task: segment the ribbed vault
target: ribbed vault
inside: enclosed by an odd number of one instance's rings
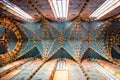
[[[62,48],[73,58],[77,61],[76,57],[79,57],[80,60],[88,49],[90,48],[101,56],[108,60],[112,61],[111,51],[111,47],[114,47],[117,52],[119,53],[119,40],[116,38],[119,38],[119,26],[118,28],[119,24],[114,22],[112,25],[110,21],[96,21],[92,22],[86,21],[80,21],[77,19],[73,21],[59,23],[55,22],[52,22],[45,19],[44,18],[41,22],[33,23],[23,23],[13,20],[14,24],[16,25],[19,30],[20,34],[21,32],[23,42],[22,43],[22,47],[20,48],[18,53],[14,59],[16,60],[17,59],[22,58],[22,56],[27,55],[29,51],[31,51],[34,49],[32,48],[37,48],[37,49],[40,53],[41,54],[43,59],[45,58],[49,59],[52,56]],[[115,36],[115,44],[113,44],[112,45],[110,41],[112,37],[113,39],[113,41]],[[12,37],[13,39],[14,42],[16,38],[13,36],[9,36],[11,40]],[[12,46],[10,48],[11,50],[15,48]],[[11,33],[14,35],[13,32],[9,31],[9,33]],[[26,58],[31,57],[36,57],[34,56],[29,56]],[[118,27],[117,31],[114,27],[115,25],[117,29]],[[31,53],[36,55],[38,54],[36,53]],[[117,33],[116,37],[115,34],[115,33]],[[11,43],[9,42],[9,44],[13,44]],[[15,31],[16,31],[17,30],[12,30]],[[14,32],[16,34],[18,33]],[[111,31],[112,29],[112,33]],[[113,42],[114,43],[114,41]]]

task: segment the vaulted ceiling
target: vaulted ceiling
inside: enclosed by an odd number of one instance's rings
[[[16,5],[30,15],[36,20],[34,21],[40,21],[42,16],[43,16],[48,19],[51,20],[56,21],[55,17],[54,16],[53,12],[49,4],[48,0],[8,0],[12,3]],[[99,6],[100,8],[100,4],[101,5],[107,0],[69,0],[68,15],[67,21],[72,20],[78,16],[80,16],[80,17],[82,20],[86,20],[90,18],[89,17]],[[3,8],[3,6],[4,5],[0,4],[1,9],[0,10],[1,13],[0,14],[4,14],[5,15],[13,18],[17,20],[24,21],[20,18],[15,16],[14,13],[12,14],[8,12],[7,13],[8,9],[7,8]],[[103,20],[111,17],[119,13],[120,13],[120,7],[117,7],[117,8],[107,14],[98,20]],[[2,0],[5,1],[9,1],[7,0]]]
[[[120,7],[119,7],[115,9],[98,20],[94,21],[94,20],[89,19],[90,14],[91,14],[106,0],[70,0],[68,13],[68,17],[67,21],[63,22],[56,22],[55,18],[47,0],[10,0],[11,3],[13,3],[35,18],[36,22],[31,22],[33,23],[26,22],[20,18],[15,16],[15,15],[10,13],[6,11],[7,9],[8,8],[4,8],[2,4],[0,4],[0,9],[1,13],[0,18],[0,48],[1,52],[0,59],[0,63],[5,63],[9,61],[14,60],[21,58],[36,57],[44,59],[45,58],[49,59],[58,58],[60,57],[73,59],[78,60],[82,60],[82,59],[91,57],[92,58],[98,58],[105,59],[113,62],[113,58],[120,58],[120,25],[119,21],[120,21],[119,15],[120,11]],[[5,54],[2,53],[5,52]],[[5,62],[2,61],[5,60]],[[6,50],[3,49],[5,48]],[[112,53],[114,52],[115,54]]]
[[[63,50],[65,54],[62,56],[59,57],[71,56],[71,57],[76,60],[77,58],[81,60],[84,58],[89,57],[85,55],[87,54],[87,55],[91,56],[96,58],[96,56],[99,58],[103,57],[104,58],[111,61],[113,56],[119,55],[120,51],[120,47],[119,49],[120,43],[120,33],[119,35],[120,28],[120,24],[119,23],[115,21],[112,24],[111,22],[111,18],[110,21],[97,21],[91,22],[85,21],[79,22],[73,21],[58,23],[54,22],[50,22],[46,20],[41,21],[43,22],[31,23],[25,22],[23,23],[13,20],[13,22],[9,22],[9,20],[3,17],[1,20],[0,24],[1,24],[0,30],[3,32],[6,31],[5,33],[1,33],[2,36],[6,35],[5,38],[2,38],[1,36],[1,41],[5,42],[6,43],[5,47],[7,47],[7,53],[5,56],[4,54],[0,55],[1,59],[9,56],[14,57],[14,59],[24,58],[29,57],[39,57],[44,59],[44,57],[47,57],[47,59],[54,58],[55,56],[58,57],[58,54],[63,55],[57,52]],[[112,49],[113,47],[116,52],[116,54],[115,55],[111,53],[113,49]],[[88,50],[89,50],[89,54],[88,55]],[[1,56],[3,55],[4,57]],[[93,53],[94,51],[94,55]]]

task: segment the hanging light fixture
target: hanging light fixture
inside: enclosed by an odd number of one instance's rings
[[[4,0],[0,1],[0,3],[1,3],[9,9],[13,11],[8,11],[15,15],[22,18],[23,19],[27,21],[33,21],[35,19],[27,13],[25,12],[14,4],[13,3],[9,3],[11,2],[7,0]],[[14,14],[14,12],[15,12],[15,13]],[[16,15],[16,13],[17,13],[17,14]]]
[[[96,20],[102,17],[111,11],[120,6],[120,0],[106,0],[103,4],[90,15],[90,18],[95,18]]]
[[[68,12],[69,0],[48,0],[49,3],[53,12],[56,19],[57,20],[59,21],[60,19],[62,21],[67,20]]]

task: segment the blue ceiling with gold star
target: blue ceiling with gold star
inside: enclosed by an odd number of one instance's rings
[[[22,23],[20,22],[14,21],[14,23],[18,29],[22,37],[22,44],[20,47],[20,48],[15,57],[15,59],[24,58],[36,57],[39,58],[44,59],[44,57],[47,57],[47,59],[58,58],[68,58],[77,60],[75,59],[79,58],[81,60],[87,58],[93,58],[104,59],[108,60],[113,58],[120,58],[120,56],[115,57],[117,56],[115,55],[119,55],[120,51],[120,46],[119,48],[120,42],[120,25],[118,22],[114,22],[111,24],[110,22],[106,21],[80,21],[58,22],[54,22],[46,20],[43,20],[43,21],[35,23],[25,23],[27,22]],[[1,26],[0,29],[1,32],[0,35],[1,36],[4,36],[4,31],[8,34],[6,40],[7,38],[7,51],[12,53],[15,50],[17,43],[19,40],[17,36],[17,33],[11,28],[7,29],[6,31],[4,30],[5,28]],[[1,37],[1,42],[5,40]],[[116,53],[111,53],[114,52]],[[64,55],[62,54],[65,53]]]

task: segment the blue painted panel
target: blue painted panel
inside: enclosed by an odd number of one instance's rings
[[[48,34],[50,40],[54,40],[54,38],[51,31],[49,29]]]
[[[54,41],[52,40],[50,40],[48,46],[48,52],[52,46],[52,45]]]
[[[28,29],[27,28],[23,28],[24,32],[26,32],[27,36],[28,34],[29,39],[33,39],[34,37],[34,33]]]
[[[100,49],[96,42],[92,41],[91,40],[90,45],[97,53],[98,53],[102,55],[104,55],[103,51]]]
[[[40,41],[37,42],[37,48],[42,52],[40,53],[44,53],[43,48],[42,42]]]
[[[27,58],[36,57],[42,59],[42,57],[39,51],[35,46],[34,48],[33,48],[28,52],[21,57],[22,58]]]
[[[99,47],[95,42],[91,41],[90,45],[93,49],[93,50],[102,56],[107,59],[107,55],[106,57],[105,55],[102,50],[102,49],[99,48]]]
[[[53,40],[54,39],[52,34],[51,33],[49,29],[47,32],[44,32],[44,40]]]
[[[3,41],[0,41],[0,54],[4,54],[5,52],[5,46],[2,44],[4,44]]]
[[[17,38],[13,30],[10,29],[8,35],[8,39],[10,39],[14,41],[15,40],[17,40]]]
[[[41,42],[43,42],[44,49],[46,49],[48,44],[48,42],[49,41],[45,40]]]
[[[72,29],[72,27],[69,27],[65,32],[63,35],[63,37],[67,39],[70,35],[70,33]]]
[[[74,60],[72,56],[70,55],[68,54],[70,53],[68,53],[62,48],[58,50],[50,59],[63,58],[73,59]]]
[[[74,40],[75,35],[75,31],[73,30],[71,35],[67,35],[70,36],[70,40]]]
[[[88,42],[84,41],[82,41],[82,45],[80,49],[80,56],[84,54],[82,53],[84,53],[88,46]]]
[[[12,41],[10,42],[9,40],[8,44],[10,52],[12,52],[13,51],[15,47],[17,42],[16,41]]]
[[[53,46],[51,46],[53,42],[53,40],[49,40],[51,41],[43,40],[45,41],[42,41],[44,45],[44,49],[48,50],[49,52],[50,48],[51,47]]]
[[[94,29],[94,28],[98,26],[103,22],[101,21],[97,22],[90,22],[89,29],[90,31]],[[102,27],[101,25],[100,27]]]
[[[72,57],[76,56],[75,55],[75,53],[73,49],[71,49],[70,44],[68,42],[64,42],[63,45],[66,50],[69,54],[71,54]]]
[[[55,42],[53,46],[52,45],[52,50],[50,50],[49,56],[53,55],[60,47],[60,43],[59,42]]]
[[[56,38],[60,37],[60,33],[58,33],[56,29],[53,27],[51,27],[51,29],[53,33]]]
[[[82,34],[83,39],[86,39],[88,36],[87,32],[82,29],[82,27],[80,27],[80,30]]]
[[[103,48],[103,43],[101,38],[100,37],[97,41],[100,47]]]
[[[20,32],[22,36],[22,38],[24,42],[28,41],[28,38],[23,29],[19,29]]]
[[[71,44],[73,46],[71,46],[73,51],[75,52],[76,50],[75,44],[76,45],[74,41],[70,41],[70,43],[66,42],[67,44]]]
[[[5,28],[1,26],[0,27],[0,35],[2,35],[2,37],[5,33]]]
[[[24,53],[29,50],[34,46],[34,41],[29,41],[27,44],[27,45],[22,52]]]
[[[43,32],[41,28],[37,33],[37,38],[41,39]]]
[[[0,41],[0,54],[4,54],[5,52],[5,50],[4,41]],[[5,28],[2,26],[0,26],[0,39],[3,39],[3,37],[5,33]]]
[[[28,28],[34,31],[35,32],[40,28],[41,24],[42,23],[39,22],[35,23],[24,23],[25,26],[24,27]]]
[[[102,31],[103,27],[104,26],[100,26],[99,28],[98,26],[98,29],[91,33],[90,36],[92,38],[96,38],[96,37],[99,33],[100,32]]]
[[[53,23],[53,25],[55,25],[57,29],[58,29],[62,32],[64,30],[68,27],[70,27],[68,26],[72,23],[70,22],[63,22],[61,23]]]
[[[87,29],[89,32],[90,24],[91,23],[86,22],[82,22],[82,24],[86,30]]]
[[[113,58],[115,58],[120,59],[120,53],[118,53],[113,47],[111,53],[111,54]]]
[[[81,41],[77,41],[76,44],[77,45],[77,49],[81,49],[80,48]]]
[[[106,39],[107,40],[106,36],[104,36],[104,46],[108,46],[107,45]]]
[[[106,60],[106,59],[98,54],[93,50],[90,48],[88,48],[84,55],[83,54],[82,61],[83,59],[92,58],[99,59]]]
[[[113,44],[112,46],[119,54],[120,52],[120,43],[119,45],[115,44]]]
[[[21,52],[23,52],[28,43],[28,41],[24,41],[22,44],[20,51]]]
[[[77,40],[80,41],[82,40],[82,35],[81,37],[82,33],[81,34],[80,29],[77,33]]]

